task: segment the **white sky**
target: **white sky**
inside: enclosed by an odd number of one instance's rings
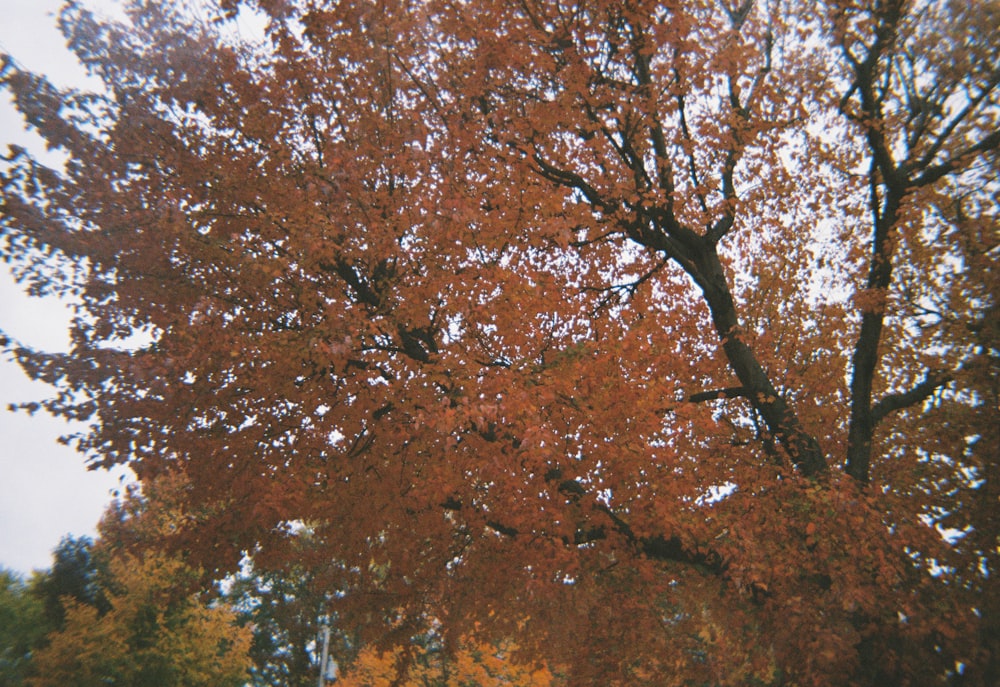
[[[57,442],[59,436],[76,431],[75,427],[39,412],[34,417],[5,410],[10,403],[43,399],[50,395],[47,385],[31,382],[14,362],[0,354],[0,566],[24,573],[49,567],[53,550],[65,534],[94,535],[95,525],[119,484],[121,473],[87,472],[81,455]],[[0,0],[0,48],[32,71],[43,73],[59,85],[82,84],[86,78],[55,26],[55,15],[63,0]],[[4,265],[0,265],[0,328],[20,342],[48,350],[63,350],[68,344],[67,329],[71,313],[65,304],[53,299],[31,299],[21,293]],[[0,145],[5,153],[7,143],[14,141],[38,149],[39,141],[27,135],[5,92],[0,95]],[[108,0],[88,0],[87,5],[96,8],[108,6]]]

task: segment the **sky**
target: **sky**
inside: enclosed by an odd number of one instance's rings
[[[57,442],[59,437],[82,429],[41,413],[8,412],[8,404],[44,399],[52,394],[46,385],[29,380],[11,358],[0,353],[0,566],[25,574],[51,566],[51,553],[65,534],[94,536],[96,524],[115,491],[121,489],[120,478],[127,478],[126,472],[87,471],[82,455]],[[63,0],[0,0],[0,50],[9,54],[28,69],[45,74],[58,85],[86,85],[86,74],[65,47],[65,41],[55,26],[55,15]],[[6,265],[0,264],[0,330],[22,343],[50,351],[66,350],[72,312],[68,304],[55,299],[27,298],[16,285]],[[21,121],[5,92],[0,94],[0,145],[6,154],[6,144],[13,141],[39,151],[39,140],[25,133]],[[88,0],[88,5],[97,8],[110,6],[109,0]],[[58,157],[47,156],[45,161],[58,164]]]

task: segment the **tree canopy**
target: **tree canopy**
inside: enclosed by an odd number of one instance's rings
[[[28,674],[33,650],[49,629],[46,622],[44,602],[34,593],[31,585],[10,570],[0,569],[0,683],[12,687],[22,687]]]
[[[100,614],[105,613],[109,608],[101,582],[101,564],[94,553],[94,541],[88,536],[75,537],[69,535],[62,538],[59,544],[53,552],[53,564],[48,572],[37,579],[33,592],[44,604],[45,617],[48,625],[58,629],[64,621],[64,603],[68,597],[81,604],[92,607]]]
[[[996,576],[1000,481],[1000,328],[997,317],[1000,6],[995,0],[700,0],[665,2],[220,0],[213,6],[134,0],[120,25],[69,2],[59,19],[73,51],[105,87],[97,93],[62,90],[5,57],[0,79],[29,124],[68,158],[63,169],[46,168],[25,149],[10,147],[1,177],[3,255],[32,293],[72,294],[80,302],[68,354],[50,354],[3,339],[28,373],[55,386],[49,412],[92,422],[76,443],[95,467],[128,462],[141,480],[176,479],[171,505],[180,514],[156,541],[217,577],[232,573],[247,554],[262,571],[295,562],[327,596],[330,614],[362,644],[392,651],[436,627],[447,645],[509,641],[526,657],[558,666],[567,684],[995,684],[1000,672]],[[267,25],[262,39],[241,38],[234,22],[241,12]]]
[[[180,593],[194,572],[175,558],[152,553],[140,559],[127,556],[111,557],[105,582],[115,589],[107,594],[107,610],[103,612],[72,597],[64,597],[64,619],[62,628],[48,635],[46,644],[36,651],[32,659],[33,676],[27,683],[33,687],[52,687],[69,684],[92,687],[111,684],[135,687],[195,687],[205,685],[236,687],[245,684],[249,663],[250,631],[233,626],[234,615],[229,608],[205,606],[196,596]]]

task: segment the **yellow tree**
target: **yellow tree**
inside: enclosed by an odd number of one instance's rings
[[[94,607],[66,597],[64,629],[49,634],[46,645],[33,656],[33,674],[28,684],[38,687],[73,684],[83,687],[112,684],[141,686],[241,686],[248,676],[250,631],[236,626],[234,613],[228,608],[207,606],[189,592],[180,591],[194,579],[192,571],[176,559],[150,553],[141,558],[123,556],[111,560],[108,601],[111,609],[102,614]]]
[[[516,636],[520,648],[565,669],[570,684],[993,684],[998,676],[995,622],[997,555],[997,151],[1000,146],[1000,8],[995,0],[961,0],[419,1],[224,0],[200,19],[171,3],[133,2],[124,25],[100,21],[72,2],[61,22],[79,58],[106,84],[103,94],[63,92],[7,60],[2,78],[28,122],[70,157],[66,169],[46,169],[21,148],[9,151],[2,180],[4,253],[35,292],[71,291],[82,299],[70,354],[56,357],[7,343],[29,373],[57,386],[49,411],[95,421],[78,445],[96,465],[127,461],[143,480],[182,474],[184,526],[163,541],[216,575],[231,574],[248,551],[266,566],[292,560],[317,574],[332,613],[362,646],[404,647],[434,619],[448,636],[493,642]],[[226,26],[243,10],[267,26],[262,39],[242,41]],[[295,543],[303,522],[315,540],[306,553]]]
[[[510,661],[509,648],[465,643],[450,655],[439,647],[421,646],[406,654],[400,647],[388,653],[369,648],[362,651],[350,669],[337,679],[337,687],[374,687],[393,684],[408,687],[550,687],[559,682],[548,669],[530,665],[520,665]]]

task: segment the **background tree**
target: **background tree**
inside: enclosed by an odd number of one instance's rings
[[[224,607],[209,607],[199,602],[197,596],[179,593],[192,580],[192,571],[175,559],[152,554],[140,559],[125,557],[111,559],[109,566],[108,610],[101,614],[92,606],[67,597],[63,629],[49,635],[47,645],[34,656],[34,676],[28,682],[34,686],[77,684],[85,687],[110,684],[159,686],[228,685],[236,687],[245,683],[248,667],[249,631],[236,625],[233,612]]]
[[[236,573],[225,580],[215,581],[190,574],[184,582],[186,591],[197,592],[202,600],[229,610],[233,615],[233,621],[252,637],[248,653],[251,663],[248,679],[253,685],[286,686],[314,685],[317,678],[316,640],[322,622],[327,622],[327,592],[312,588],[310,572],[289,563],[284,570],[264,570],[248,555]],[[108,509],[99,526],[101,536],[100,549],[120,557],[138,557],[161,554],[167,542],[176,545],[175,556],[184,557],[189,554],[178,544],[183,541],[183,532],[196,517],[184,508],[185,494],[190,487],[181,474],[166,474],[147,481],[140,490],[135,484]],[[304,546],[308,546],[308,529],[303,527],[299,533]]]
[[[100,582],[101,566],[94,554],[94,541],[88,536],[75,537],[69,535],[62,538],[59,545],[53,552],[53,565],[46,575],[41,576],[33,587],[33,592],[43,600],[47,623],[53,627],[61,627],[64,620],[64,605],[68,599],[93,607],[100,615],[108,610],[108,602]]]
[[[317,569],[309,569],[293,559],[280,567],[266,568],[248,556],[241,570],[226,586],[224,601],[238,613],[239,619],[253,629],[253,641],[251,653],[254,663],[252,674],[254,684],[295,687],[306,687],[316,683],[320,661],[318,639],[322,626],[330,627],[332,653],[341,661],[352,659],[356,651],[349,633],[330,614],[330,598],[334,593],[316,585]],[[301,528],[298,534],[303,552],[315,544],[307,528]]]
[[[295,559],[330,596],[330,610],[367,647],[405,646],[435,619],[448,637],[517,638],[522,652],[566,668],[569,684],[920,684],[993,682],[996,646],[985,610],[995,605],[996,301],[998,101],[1000,10],[996,2],[579,2],[226,2],[209,22],[162,3],[133,3],[127,26],[99,21],[73,2],[60,19],[73,49],[106,87],[102,95],[64,91],[6,61],[2,79],[27,121],[71,158],[65,170],[46,169],[20,148],[10,150],[2,181],[5,254],[35,292],[71,291],[83,299],[69,356],[51,356],[8,344],[31,375],[57,385],[49,411],[96,422],[77,442],[96,465],[129,462],[143,481],[179,474],[181,526],[162,542],[221,578],[251,552],[266,570]],[[224,27],[242,9],[255,9],[268,25],[263,41],[240,43]],[[303,552],[294,531],[308,522],[319,545]]]
[[[463,687],[467,686],[498,687],[505,685],[515,685],[523,687],[548,687],[559,683],[547,669],[529,665],[514,665],[509,660],[509,652],[501,647],[463,645],[453,652],[448,652],[431,641],[418,646],[411,656],[404,656],[401,647],[390,653],[380,653],[370,648],[363,650],[349,671],[338,678],[338,684],[344,687],[373,687],[377,685],[398,684],[407,687]]]
[[[0,684],[16,687],[22,686],[29,669],[33,651],[48,630],[45,618],[44,606],[41,600],[31,592],[31,587],[12,571],[0,570]]]
[[[226,603],[231,604],[241,618],[253,631],[251,654],[254,660],[253,685],[307,686],[316,683],[318,673],[317,640],[322,622],[326,617],[328,602],[326,595],[311,588],[311,574],[293,564],[283,571],[262,571],[249,569],[238,575],[225,595]]]

